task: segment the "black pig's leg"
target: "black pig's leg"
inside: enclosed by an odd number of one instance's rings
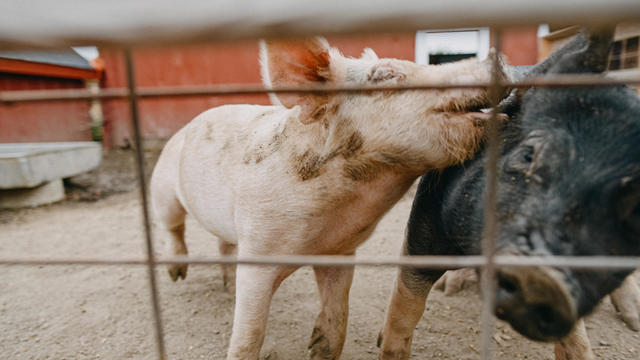
[[[408,359],[411,347],[413,332],[425,309],[426,299],[429,292],[435,281],[441,276],[444,271],[429,272],[429,275],[422,274],[412,268],[400,268],[398,273],[391,299],[387,312],[384,326],[378,338],[378,345],[381,349],[380,358],[385,360]]]

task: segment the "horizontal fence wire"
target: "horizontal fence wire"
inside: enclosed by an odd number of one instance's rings
[[[268,89],[260,84],[232,84],[188,86],[136,87],[137,98],[180,97],[207,96],[227,96],[272,93],[280,94],[293,93],[347,93],[389,91],[434,90],[474,88],[489,88],[495,84],[491,82],[418,84],[386,86],[321,86],[283,87],[275,89]],[[0,91],[0,104],[9,105],[13,103],[52,101],[71,101],[101,99],[121,99],[129,97],[129,90],[125,88],[106,88],[97,90],[75,89],[12,91]],[[594,75],[581,74],[577,75],[562,75],[558,74],[553,77],[545,76],[540,76],[517,82],[507,81],[499,81],[498,86],[505,88],[554,87],[578,87],[627,85],[640,86],[640,76],[627,76],[615,79]]]
[[[408,267],[438,269],[452,269],[466,267],[484,268],[487,263],[487,258],[481,255],[461,256],[380,256],[374,257],[364,256],[322,255],[272,255],[250,256],[220,256],[196,257],[198,256],[178,257],[155,256],[153,263],[157,265],[182,264],[202,265],[239,264],[275,266],[367,266]],[[631,269],[640,268],[640,257],[602,256],[552,256],[544,257],[528,256],[496,255],[492,258],[495,266],[516,268],[536,266],[544,266],[561,267],[573,269],[595,269],[599,270],[614,269]],[[34,265],[102,265],[108,266],[133,265],[148,265],[149,261],[146,257],[124,257],[110,258],[70,257],[64,258],[42,257],[6,257],[0,259],[0,265],[5,266]]]

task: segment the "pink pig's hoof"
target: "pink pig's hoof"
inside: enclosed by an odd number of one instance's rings
[[[188,266],[185,264],[180,264],[178,265],[171,265],[168,267],[168,271],[171,278],[174,282],[178,280],[179,278],[186,279]]]

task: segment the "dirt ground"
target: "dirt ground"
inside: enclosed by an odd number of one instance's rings
[[[147,274],[143,266],[75,266],[0,266],[3,274],[0,284],[0,359],[156,359]],[[32,209],[0,212],[0,256],[103,257],[144,256],[141,213],[130,151],[113,151],[107,155],[100,169],[67,182],[68,200],[58,204]],[[224,291],[218,266],[192,266],[186,281],[172,283],[164,268],[158,268],[160,299],[168,359],[224,359],[231,330],[234,296]],[[475,289],[468,289],[455,296],[446,297],[440,292],[432,292],[424,315],[415,332],[412,359],[479,359],[479,329],[480,299]],[[302,268],[283,283],[273,299],[262,356],[267,359],[306,359],[308,343],[319,304],[312,272],[309,268]],[[356,269],[351,295],[349,326],[342,359],[376,359],[378,352],[375,344],[395,274],[394,268],[361,267]],[[587,321],[588,332],[597,357],[603,359],[640,359],[640,335],[625,326],[607,299]],[[363,255],[395,255],[399,253],[404,226],[410,210],[411,194],[407,194],[381,222],[372,237],[357,253]],[[497,321],[495,332],[503,340],[499,343],[493,340],[494,359],[553,359],[553,345],[530,342],[517,334],[506,324]],[[187,240],[191,253],[203,256],[217,254],[217,246],[214,238],[189,219],[187,226]],[[147,164],[152,164],[158,154],[148,153]]]

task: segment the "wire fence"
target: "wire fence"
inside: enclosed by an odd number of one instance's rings
[[[504,88],[529,87],[574,87],[616,85],[640,85],[639,77],[630,77],[614,79],[593,75],[561,75],[553,77],[539,77],[516,82],[506,81],[499,76],[500,64],[497,57],[493,58],[492,81],[483,83],[443,84],[430,84],[407,86],[339,87],[314,86],[267,89],[260,85],[232,85],[150,88],[136,88],[131,49],[123,49],[126,66],[127,89],[103,89],[99,91],[79,90],[0,91],[0,104],[5,105],[16,103],[52,101],[71,101],[95,99],[128,99],[130,105],[139,191],[142,207],[146,258],[98,258],[0,257],[0,265],[114,265],[147,266],[158,357],[166,360],[162,318],[154,269],[157,265],[178,264],[207,265],[212,264],[242,264],[284,266],[403,266],[442,269],[465,267],[477,267],[483,270],[481,289],[483,294],[481,355],[483,359],[491,359],[491,336],[493,324],[494,292],[494,278],[496,266],[522,267],[527,266],[558,266],[581,269],[632,269],[640,267],[640,257],[520,257],[496,255],[496,237],[498,224],[496,215],[498,158],[499,154],[499,131],[496,120],[488,123],[497,125],[488,127],[488,146],[489,160],[487,164],[488,182],[481,256],[408,256],[386,257],[277,255],[253,257],[215,256],[203,258],[193,257],[158,257],[154,256],[153,241],[143,157],[143,150],[138,110],[138,99],[160,97],[183,97],[209,95],[222,96],[228,95],[301,92],[316,93],[391,91],[434,90],[457,88],[488,88],[491,95],[493,121],[497,118],[497,106]],[[500,28],[493,28],[494,45],[499,54],[501,33]]]

